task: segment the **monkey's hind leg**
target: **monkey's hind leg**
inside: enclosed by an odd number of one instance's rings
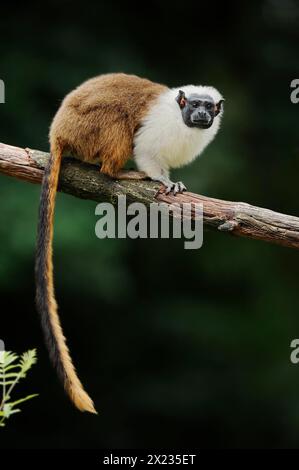
[[[148,178],[147,174],[143,172],[122,170],[133,152],[133,138],[131,130],[127,122],[119,119],[119,114],[110,117],[116,121],[113,125],[109,127],[109,132],[107,131],[102,134],[101,138],[105,145],[100,147],[101,149],[98,153],[101,163],[101,172],[115,179],[124,180],[142,180]]]
[[[110,152],[105,151],[105,153],[100,155],[101,165],[100,172],[106,174],[114,179],[123,180],[143,180],[148,178],[147,174],[141,171],[127,170],[123,170],[123,168],[129,158],[131,152],[130,146],[124,144],[116,149],[110,150]]]

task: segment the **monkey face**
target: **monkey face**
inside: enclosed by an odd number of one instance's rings
[[[196,127],[202,129],[207,129],[211,127],[213,123],[215,116],[218,115],[222,108],[222,104],[224,100],[221,100],[216,104],[211,96],[207,95],[192,94],[187,98],[184,92],[181,89],[176,99],[180,107],[184,123],[189,127]]]

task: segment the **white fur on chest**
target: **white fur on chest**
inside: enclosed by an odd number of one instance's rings
[[[179,106],[176,100],[179,89],[171,89],[161,95],[141,122],[141,126],[134,139],[134,156],[137,162],[146,158],[153,159],[165,169],[180,167],[191,162],[199,155],[214,137],[219,128],[220,120],[218,116],[214,119],[213,125],[208,129],[190,128],[184,123]],[[213,87],[197,87],[191,85],[180,88],[185,92],[187,96],[192,93],[209,93],[216,100],[221,99],[220,94]]]

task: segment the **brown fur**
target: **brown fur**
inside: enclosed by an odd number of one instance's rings
[[[123,74],[107,74],[89,80],[66,96],[53,121],[50,131],[50,144],[56,146],[58,142],[64,153],[71,153],[81,159],[90,162],[102,162],[101,171],[111,176],[115,176],[124,165],[133,152],[133,138],[141,120],[153,101],[168,88],[164,86],[136,76]]]
[[[50,134],[51,157],[44,178],[40,205],[36,262],[37,304],[50,356],[69,396],[77,408],[82,411],[96,412],[91,399],[84,390],[72,362],[59,319],[54,291],[52,249],[55,201],[62,155],[70,153],[85,161],[96,163],[101,162],[101,172],[114,177],[124,165],[133,152],[133,138],[141,120],[152,102],[167,88],[148,80],[123,74],[111,74],[97,77],[84,83],[65,97],[51,125]]]

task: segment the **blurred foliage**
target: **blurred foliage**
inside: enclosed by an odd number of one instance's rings
[[[21,348],[33,341],[41,350],[37,379],[33,378],[32,387],[39,386],[41,397],[13,430],[7,428],[0,447],[64,448],[172,446],[223,447],[297,447],[299,428],[299,369],[289,361],[291,339],[299,337],[298,298],[299,257],[297,251],[211,232],[205,233],[203,248],[197,251],[184,250],[182,240],[97,240],[94,234],[96,204],[60,194],[57,199],[55,238],[56,289],[65,333],[81,377],[100,411],[99,417],[82,415],[71,407],[49,364],[34,308],[34,287],[33,264],[38,201],[40,188],[0,176],[1,217],[0,232],[0,282],[1,300],[6,312],[0,335],[11,349]],[[210,84],[218,87],[226,98],[222,130],[204,155],[190,166],[176,172],[192,191],[219,198],[244,201],[298,216],[298,107],[290,102],[290,81],[298,76],[299,4],[294,0],[256,0],[249,2],[180,2],[176,0],[159,2],[87,2],[81,4],[54,1],[37,5],[7,3],[1,6],[1,78],[6,82],[6,105],[0,105],[0,140],[10,144],[48,150],[47,136],[49,124],[64,94],[90,76],[113,71],[135,73],[172,86],[190,83]]]
[[[4,427],[7,420],[14,414],[18,413],[22,410],[16,407],[25,402],[39,395],[36,394],[32,394],[22,398],[12,401],[11,398],[15,388],[19,383],[21,379],[25,378],[28,372],[37,361],[35,349],[22,353],[21,357],[10,351],[0,351],[0,384],[2,392],[1,395],[2,395],[0,403],[0,427]]]

